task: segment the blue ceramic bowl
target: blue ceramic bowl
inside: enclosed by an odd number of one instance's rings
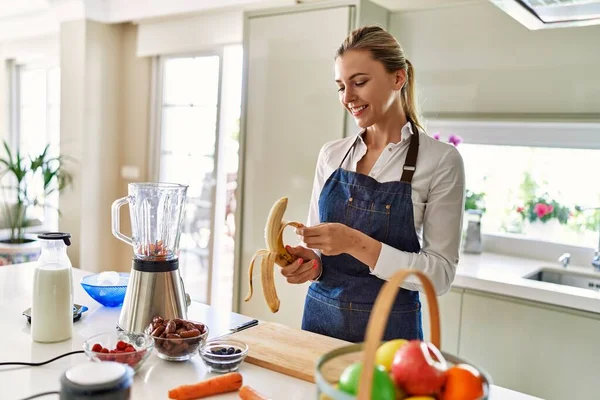
[[[119,273],[119,280],[117,285],[107,285],[99,281],[100,274],[89,275],[82,278],[80,282],[81,285],[88,294],[95,300],[102,305],[108,307],[118,307],[122,305],[124,300],[130,273]]]

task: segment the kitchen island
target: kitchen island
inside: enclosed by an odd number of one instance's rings
[[[0,362],[20,361],[31,362],[45,361],[63,353],[82,349],[83,342],[90,336],[115,329],[121,308],[104,308],[88,296],[79,284],[80,278],[91,273],[78,269],[73,269],[74,294],[75,303],[87,306],[89,310],[74,325],[73,338],[60,343],[48,344],[35,343],[31,340],[30,327],[22,312],[31,306],[33,274],[33,263],[0,267],[0,323],[2,334],[0,344]],[[199,356],[195,356],[192,360],[180,363],[163,361],[154,352],[135,376],[132,392],[132,399],[138,400],[166,399],[168,390],[179,385],[197,382],[214,375],[207,371]],[[0,367],[0,397],[4,400],[19,400],[38,393],[59,390],[59,378],[64,371],[74,365],[87,362],[85,354],[74,354],[39,367]],[[303,399],[316,399],[316,385],[247,363],[243,363],[239,370],[246,384],[274,399],[298,400]],[[206,323],[211,331],[209,337],[217,336],[228,329],[252,319],[236,313],[218,313],[215,309],[193,301],[188,311],[188,318]],[[531,400],[536,398],[493,385],[491,392],[491,400]],[[211,397],[217,399],[238,399],[237,392]],[[46,396],[50,399],[58,396]]]

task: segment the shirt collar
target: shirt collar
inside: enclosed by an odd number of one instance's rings
[[[401,129],[401,142],[397,143],[392,143],[393,146],[398,145],[403,142],[410,138],[413,133],[412,126],[410,122],[408,121]],[[359,142],[363,143],[364,144],[363,136],[366,131],[366,129],[362,129],[358,134]]]

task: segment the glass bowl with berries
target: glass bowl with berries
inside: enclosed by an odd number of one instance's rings
[[[208,368],[210,372],[219,373],[224,373],[237,371],[240,365],[246,357],[248,352],[248,345],[239,341],[231,339],[219,339],[215,338],[206,342],[204,346],[200,350],[199,354],[205,364]]]
[[[149,335],[154,341],[156,350],[160,358],[169,361],[184,361],[188,360],[194,356],[199,348],[203,346],[209,334],[209,330],[207,326],[200,322],[176,318],[174,319],[165,319],[159,316],[153,318],[151,325],[146,328],[145,333]]]
[[[117,331],[94,335],[87,339],[83,345],[83,349],[89,360],[94,361],[109,361],[118,362],[129,365],[136,373],[139,370],[151,353],[155,345],[153,340],[148,334],[133,333]]]

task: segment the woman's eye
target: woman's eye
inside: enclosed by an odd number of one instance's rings
[[[356,82],[355,85],[357,86],[361,86],[365,84],[367,82],[363,81],[359,81],[361,82]]]
[[[344,91],[344,87],[339,87],[338,90],[338,92],[340,92]]]

